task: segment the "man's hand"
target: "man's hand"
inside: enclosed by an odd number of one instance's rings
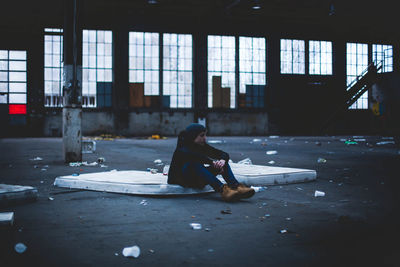
[[[222,160],[214,161],[213,163],[213,167],[219,171],[219,173],[222,173],[226,162],[225,160],[221,159]]]

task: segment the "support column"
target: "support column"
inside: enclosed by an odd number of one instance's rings
[[[64,27],[64,34],[63,45],[64,49],[63,90],[63,149],[65,162],[69,162],[82,161],[82,133],[81,129],[82,113],[82,51],[81,47],[82,31],[79,22],[79,13],[80,9],[78,5],[78,0],[65,0]]]
[[[193,69],[194,77],[194,88],[193,95],[194,97],[193,106],[195,109],[195,121],[197,122],[198,119],[204,119],[206,116],[206,112],[208,105],[207,101],[208,97],[208,84],[207,61],[207,35],[202,32],[198,32],[193,35],[194,63]]]

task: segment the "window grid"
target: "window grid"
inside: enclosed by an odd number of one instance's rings
[[[392,45],[374,44],[373,45],[373,61],[376,65],[377,64],[381,62],[383,63],[382,68],[378,72],[382,73],[383,72],[392,72],[393,70],[393,47]]]
[[[265,38],[239,37],[239,78],[240,82],[239,93],[246,93],[246,85],[266,85],[266,45]]]
[[[129,83],[144,83],[144,95],[159,95],[159,33],[141,32],[129,32]]]
[[[332,42],[328,41],[315,41],[311,40],[309,43],[309,75],[332,75]]]
[[[347,87],[356,80],[358,76],[362,74],[363,71],[367,69],[368,65],[368,45],[360,43],[347,43],[346,48],[346,52],[347,66],[346,70],[347,80]],[[350,106],[350,109],[368,109],[368,92],[365,92],[354,104]]]
[[[26,51],[14,50],[0,50],[0,104],[7,104],[11,105],[13,104],[24,105],[26,108],[27,98],[27,55]]]
[[[192,39],[192,35],[186,34],[177,34],[163,33],[163,94],[170,97],[170,107],[175,108],[192,108]]]
[[[212,108],[212,97],[213,99],[212,90],[212,76],[221,76],[221,83],[222,87],[230,87],[230,94],[231,98],[230,103],[231,108],[234,108],[236,103],[235,96],[236,98],[236,84],[235,69],[236,65],[235,56],[236,51],[235,48],[235,36],[221,36],[209,35],[208,38],[208,107]]]
[[[96,96],[97,88],[97,82],[112,82],[112,31],[96,30],[83,30],[83,34],[82,43],[83,47],[82,54],[82,85],[83,107],[97,107],[97,102]]]
[[[305,74],[305,40],[285,39],[281,39],[281,74]]]
[[[62,105],[63,74],[63,38],[62,33],[57,33],[62,29],[45,29],[45,32],[50,32],[53,34],[45,34],[44,39],[44,69],[45,101],[45,107],[61,107]]]

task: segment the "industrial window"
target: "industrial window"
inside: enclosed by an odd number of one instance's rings
[[[26,114],[27,92],[27,55],[26,51],[10,50],[0,50],[0,104],[4,104],[8,105],[9,114]]]
[[[192,39],[192,35],[186,34],[179,34],[163,33],[163,96],[170,96],[170,107],[175,108],[192,108]]]
[[[309,74],[314,75],[332,75],[332,42],[328,41],[309,41]]]
[[[281,39],[280,46],[281,44],[281,74],[305,74],[305,41],[303,40],[285,39]]]
[[[82,41],[83,45],[82,56],[82,94],[83,100],[82,107],[98,107],[111,106],[112,65],[112,31],[96,30],[83,30],[83,36]]]
[[[359,76],[367,69],[368,65],[368,45],[360,43],[347,43],[346,47],[347,71],[346,69],[347,81],[347,85],[350,90],[351,85],[357,81],[360,77]],[[368,109],[368,92],[365,92],[354,104],[350,106],[350,109]]]
[[[45,103],[45,107],[61,107],[62,105],[63,71],[63,40],[62,29],[57,29],[45,28],[44,43],[44,69]]]
[[[264,107],[264,96],[266,81],[266,45],[265,38],[239,37],[239,93],[239,107],[257,107],[261,108]],[[244,93],[244,99],[240,98]]]
[[[376,64],[380,64],[378,63],[382,62],[382,69],[378,71],[381,72],[392,72],[393,70],[393,46],[391,45],[373,44],[373,51],[372,49],[373,57],[373,62]]]
[[[159,33],[141,32],[129,32],[129,83],[144,83],[144,95],[159,95]]]
[[[208,107],[235,107],[235,94],[236,90],[235,67],[235,37],[231,36],[219,36],[209,35],[208,38]]]

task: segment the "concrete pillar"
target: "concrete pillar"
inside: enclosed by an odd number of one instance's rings
[[[64,49],[63,90],[63,149],[65,162],[69,162],[82,161],[82,133],[81,129],[82,113],[82,56],[81,43],[82,31],[79,24],[79,11],[78,0],[65,0],[64,21],[64,34],[63,45]]]

